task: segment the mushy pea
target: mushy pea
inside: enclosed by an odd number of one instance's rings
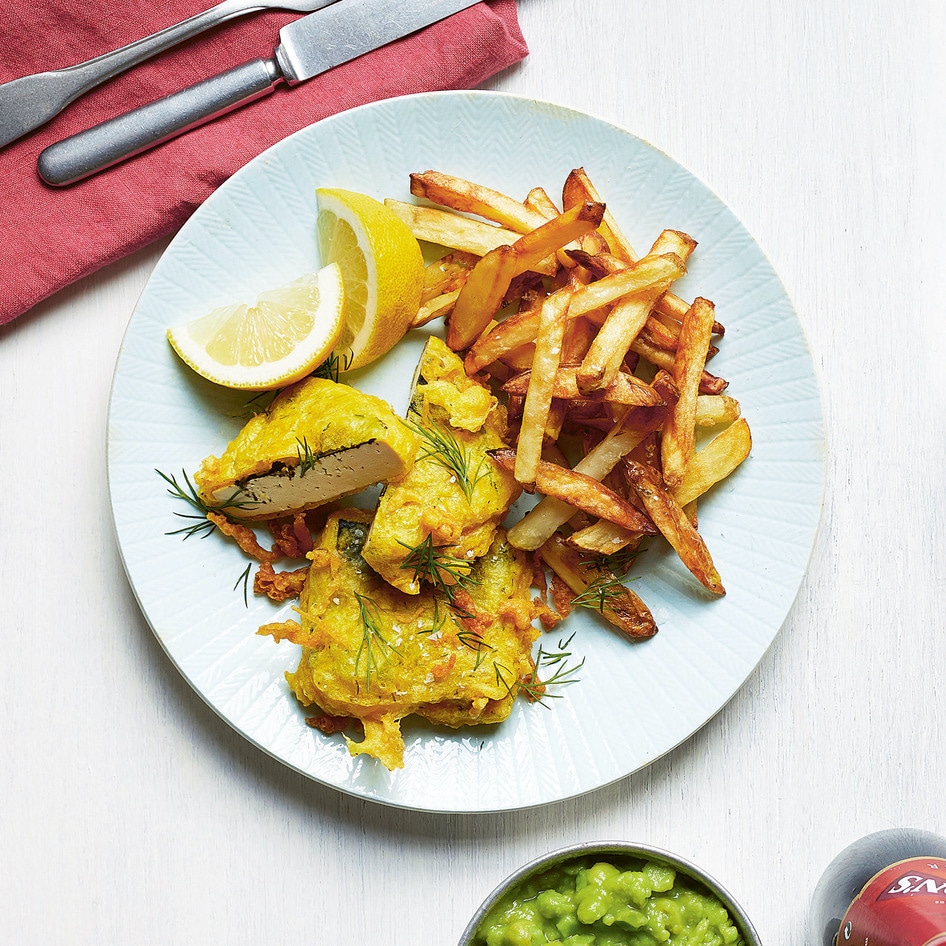
[[[720,901],[669,866],[658,862],[616,858],[610,863],[587,857],[568,861],[544,871],[515,886],[495,904],[477,930],[473,946],[725,946],[744,946],[744,940]]]

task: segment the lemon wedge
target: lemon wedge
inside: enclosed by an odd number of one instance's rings
[[[331,263],[316,273],[308,274],[285,286],[261,293],[253,305],[237,304],[219,307],[206,315],[169,329],[167,335],[170,343],[181,359],[202,377],[226,387],[250,390],[267,390],[285,386],[307,376],[329,356],[337,344],[345,325],[346,295],[340,267]]]
[[[404,222],[382,203],[366,195],[339,189],[318,189],[318,242],[322,263],[337,263],[341,269],[347,302],[345,326],[335,348],[341,369],[350,370],[366,366],[394,347],[407,332],[419,308],[424,281],[424,262],[418,242]]]

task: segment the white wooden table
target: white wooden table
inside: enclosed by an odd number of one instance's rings
[[[647,769],[585,797],[515,814],[434,817],[363,802],[310,782],[245,743],[191,691],[157,645],[126,583],[112,533],[106,479],[104,434],[110,379],[123,331],[163,244],[143,251],[60,293],[0,332],[0,537],[0,942],[14,946],[61,944],[369,944],[450,946],[491,887],[522,862],[566,843],[599,838],[638,840],[669,849],[706,867],[742,901],[766,944],[802,944],[810,889],[833,854],[857,836],[887,826],[912,823],[946,834],[942,787],[946,779],[946,529],[944,409],[946,191],[942,170],[946,95],[935,61],[946,35],[942,0],[828,0],[808,4],[754,1],[520,0],[520,17],[532,56],[488,85],[593,112],[647,139],[693,171],[727,202],[767,252],[794,300],[822,377],[828,447],[826,508],[807,577],[777,640],[741,692],[696,736]]]

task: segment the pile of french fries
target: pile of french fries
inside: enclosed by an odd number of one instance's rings
[[[613,563],[628,560],[648,536],[662,535],[696,579],[714,596],[726,593],[698,527],[697,500],[749,456],[752,435],[736,400],[724,392],[729,383],[706,370],[724,333],[711,301],[699,297],[689,304],[672,291],[697,243],[687,234],[665,229],[643,257],[636,254],[583,167],[568,173],[559,207],[540,186],[520,201],[479,184],[436,171],[411,174],[411,192],[421,203],[385,200],[421,241],[445,248],[447,254],[427,267],[425,292],[414,326],[443,318],[448,346],[463,356],[467,372],[501,388],[508,401],[511,434],[510,447],[492,452],[494,460],[511,471],[524,489],[542,497],[507,533],[511,544],[533,553],[552,575],[552,591],[558,614],[568,613],[570,601],[601,589],[599,611],[632,640],[650,637],[658,630],[648,607],[619,580],[626,571]]]

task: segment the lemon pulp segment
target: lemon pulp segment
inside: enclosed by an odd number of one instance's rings
[[[307,274],[287,285],[261,292],[252,305],[241,303],[221,306],[202,316],[168,330],[168,339],[179,356],[196,372],[211,381],[228,387],[261,390],[287,385],[311,373],[334,349],[344,327],[346,303],[344,286],[338,265],[330,265],[315,273]]]

